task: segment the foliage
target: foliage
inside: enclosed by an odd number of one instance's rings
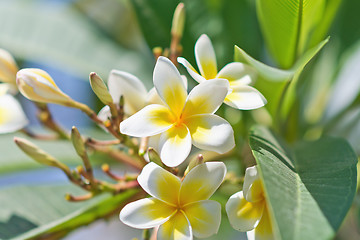
[[[324,0],[313,1],[307,0],[226,0],[222,1],[204,0],[194,1],[184,0],[186,15],[185,28],[175,51],[171,45],[175,39],[170,30],[174,11],[180,1],[176,0],[76,0],[69,3],[15,0],[0,2],[0,46],[13,54],[20,67],[28,65],[54,66],[80,79],[86,79],[90,71],[106,78],[112,68],[136,75],[146,86],[139,86],[147,95],[136,97],[147,100],[151,94],[151,76],[157,54],[183,56],[195,67],[194,45],[201,34],[206,34],[212,39],[219,69],[231,61],[251,66],[258,76],[252,85],[264,95],[268,103],[265,107],[250,111],[241,111],[223,105],[216,113],[230,122],[235,134],[236,149],[223,155],[197,148],[192,150],[186,163],[179,167],[165,166],[155,151],[149,154],[150,160],[162,166],[165,170],[184,178],[191,168],[202,163],[201,153],[206,161],[222,159],[230,170],[222,186],[212,199],[218,200],[224,206],[230,195],[242,188],[245,167],[257,164],[263,185],[276,239],[329,239],[343,236],[341,225],[350,208],[350,220],[345,220],[342,226],[350,226],[347,221],[360,221],[359,215],[351,209],[358,209],[357,178],[357,164],[360,151],[360,87],[358,74],[360,32],[356,25],[356,1]],[[127,203],[143,196],[134,176],[116,177],[107,164],[102,166],[102,171],[116,181],[107,182],[108,178],[99,173],[101,164],[109,163],[116,168],[124,168],[123,164],[118,165],[114,158],[126,164],[138,174],[146,163],[141,147],[145,140],[136,140],[120,133],[119,125],[122,121],[127,107],[134,100],[122,93],[123,98],[115,99],[102,109],[104,118],[75,101],[69,104],[83,111],[98,125],[107,130],[107,134],[85,131],[91,138],[81,136],[87,152],[77,155],[69,139],[69,131],[55,124],[48,109],[40,104],[36,106],[40,112],[50,116],[39,121],[57,137],[55,141],[35,141],[36,145],[70,167],[64,176],[80,187],[55,182],[6,187],[1,181],[25,174],[36,175],[34,169],[42,165],[30,161],[11,144],[12,134],[0,136],[0,151],[4,153],[0,158],[0,186],[0,205],[0,239],[30,239],[59,238],[82,225],[116,214]],[[233,236],[235,231],[221,224],[220,233],[226,236]],[[195,83],[182,66],[176,67],[189,78],[188,93]],[[100,90],[109,98],[106,85],[99,76]],[[149,49],[154,49],[154,58]],[[136,95],[129,87],[129,93]]]

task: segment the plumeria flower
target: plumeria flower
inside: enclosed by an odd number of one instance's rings
[[[121,133],[136,137],[142,137],[153,136],[161,133],[159,145],[160,156],[164,164],[170,167],[177,166],[183,162],[189,154],[191,149],[192,144],[201,149],[214,151],[220,153],[224,153],[230,150],[234,147],[234,139],[232,127],[227,121],[214,114],[225,98],[228,91],[228,81],[223,79],[217,79],[204,82],[194,87],[188,95],[183,81],[177,69],[170,60],[164,57],[159,57],[154,70],[153,79],[156,90],[166,106],[158,104],[152,104],[147,106],[121,123],[120,128]]]
[[[265,240],[269,240],[274,239],[272,232],[272,227],[271,222],[261,180],[256,166],[246,168],[246,170],[243,187],[243,191],[238,192],[231,196],[226,205],[226,210],[230,223],[235,229],[243,232],[247,231],[248,239]]]
[[[191,64],[185,59],[181,57],[178,58],[178,62],[182,64],[186,68],[188,72],[196,81],[200,83],[210,79],[218,79],[216,78],[226,79],[229,81],[231,90],[224,100],[225,103],[230,106],[238,109],[247,110],[259,108],[265,105],[267,101],[259,91],[252,87],[247,85],[251,84],[252,78],[255,74],[254,70],[249,66],[239,62],[232,62],[226,65],[218,72],[215,52],[211,41],[207,35],[204,34],[200,36],[195,45],[195,54],[196,62],[200,72],[200,75]]]
[[[21,106],[17,100],[10,94],[8,94],[9,88],[8,84],[0,84],[0,133],[8,133],[16,131],[23,128],[24,127],[28,124],[28,120],[23,111]]]
[[[157,233],[157,239],[189,240],[193,239],[193,235],[199,238],[205,238],[217,233],[221,220],[221,205],[217,202],[212,200],[208,200],[221,184],[226,174],[226,166],[221,162],[209,162],[201,164],[195,167],[187,174],[182,182],[179,178],[151,162],[144,167],[141,173],[138,177],[138,181],[141,187],[152,197],[139,200],[131,203],[125,206],[120,213],[120,220],[124,223],[135,228],[145,229],[160,226]]]
[[[16,82],[20,92],[27,98],[33,101],[45,103],[54,103],[68,106],[73,104],[74,102],[69,96],[62,92],[48,73],[40,69],[32,68],[25,68],[17,72],[16,78]]]

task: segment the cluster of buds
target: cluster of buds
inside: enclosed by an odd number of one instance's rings
[[[153,74],[154,89],[147,90],[141,80],[129,73],[117,70],[111,71],[107,84],[95,73],[90,73],[89,79],[92,90],[105,106],[97,114],[85,104],[76,101],[62,91],[48,73],[40,69],[31,68],[18,70],[16,64],[11,55],[1,52],[0,79],[17,87],[22,95],[34,102],[39,110],[39,119],[42,124],[53,132],[55,136],[40,136],[30,132],[25,128],[27,121],[20,106],[7,90],[0,92],[0,129],[20,130],[33,138],[55,139],[60,138],[71,141],[83,165],[72,169],[25,139],[15,138],[15,142],[23,152],[41,164],[58,168],[67,176],[70,181],[89,193],[82,196],[66,195],[66,199],[72,201],[86,200],[104,192],[116,194],[131,188],[143,188],[142,196],[148,194],[152,197],[138,200],[125,206],[120,214],[120,220],[129,226],[146,229],[152,228],[159,239],[192,239],[193,235],[199,238],[205,238],[218,232],[221,219],[221,205],[217,202],[209,199],[220,186],[226,177],[226,165],[221,162],[208,162],[219,158],[223,154],[230,153],[235,146],[234,133],[233,128],[227,120],[215,114],[223,102],[233,108],[241,110],[247,110],[259,108],[265,105],[266,101],[262,94],[250,85],[256,75],[254,70],[245,64],[234,62],[228,64],[218,72],[215,52],[210,39],[207,35],[201,35],[195,45],[195,57],[200,74],[186,59],[181,57],[181,39],[185,21],[184,4],[179,4],[174,15],[170,48],[163,51],[157,47],[154,51],[156,62]],[[231,224],[238,230],[247,231],[266,224],[269,228],[265,198],[256,169],[246,171],[243,191],[231,197],[226,207]],[[48,108],[46,103],[53,103],[81,110],[95,123],[110,134],[112,138],[104,141],[82,136],[75,126],[69,132],[57,124]],[[94,175],[89,150],[102,152],[138,171],[136,175],[117,176],[106,163],[102,167],[103,172],[118,183],[111,183],[97,179]],[[199,83],[188,93],[187,77],[181,76],[176,64],[181,63],[193,79]],[[216,157],[208,158],[198,155],[190,161],[193,146],[202,151],[211,151],[217,153]],[[263,231],[255,232],[257,239],[262,236]],[[257,214],[255,220],[248,210]],[[265,236],[272,237],[271,231]]]

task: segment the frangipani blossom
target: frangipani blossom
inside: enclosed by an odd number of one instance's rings
[[[160,226],[157,235],[157,240],[189,240],[193,239],[193,235],[199,238],[205,238],[217,233],[220,225],[221,217],[221,205],[217,202],[212,200],[208,200],[221,184],[226,174],[226,166],[221,162],[209,162],[201,164],[195,167],[187,174],[182,182],[179,178],[151,162],[144,167],[141,173],[138,177],[138,181],[141,187],[152,197],[139,200],[131,203],[125,206],[120,213],[120,220],[124,223],[135,228],[145,229]]]
[[[16,131],[23,128],[24,127],[28,124],[28,120],[23,111],[21,106],[17,100],[10,94],[6,93],[10,90],[8,90],[8,85],[6,84],[0,84],[0,133],[8,133]]]
[[[189,154],[191,149],[192,144],[201,149],[214,151],[220,153],[224,153],[230,150],[234,147],[234,139],[232,127],[227,121],[213,114],[220,106],[227,94],[229,85],[227,80],[219,79],[204,82],[194,87],[188,95],[183,81],[177,69],[170,60],[164,57],[159,57],[154,70],[153,81],[158,94],[166,105],[152,104],[147,106],[121,123],[120,128],[121,133],[136,137],[142,137],[153,136],[161,133],[159,145],[160,156],[164,164],[170,167],[177,166],[183,162]]]
[[[269,240],[274,239],[272,229],[271,220],[269,214],[261,180],[256,166],[246,168],[246,170],[243,187],[243,191],[236,193],[230,197],[226,205],[226,210],[230,223],[234,229],[244,232],[247,231],[248,239],[250,240],[254,239],[259,240]]]
[[[196,81],[200,83],[210,79],[226,79],[229,81],[231,90],[223,102],[230,106],[238,109],[247,110],[259,108],[265,105],[267,101],[259,91],[252,87],[247,85],[251,84],[252,78],[255,74],[254,70],[249,66],[239,62],[232,62],[226,65],[218,72],[215,52],[211,41],[207,35],[204,34],[200,36],[195,45],[195,54],[196,62],[200,72],[200,75],[191,64],[185,59],[181,57],[178,58],[178,62],[182,64],[186,68],[188,72]]]

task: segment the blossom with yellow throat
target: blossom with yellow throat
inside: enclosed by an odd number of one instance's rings
[[[135,228],[145,229],[160,226],[157,233],[157,240],[171,239],[176,240],[192,240],[194,236],[198,238],[205,238],[217,233],[221,220],[221,205],[217,202],[212,200],[208,200],[221,184],[226,174],[226,168],[224,163],[220,162],[207,162],[194,167],[185,177],[182,181],[177,177],[156,164],[151,162],[144,167],[138,178],[139,185],[152,197],[138,200],[127,205],[120,211],[120,220],[124,223]]]
[[[256,240],[269,240],[274,239],[272,229],[271,221],[267,205],[261,180],[256,166],[246,168],[246,170],[243,187],[243,191],[236,193],[230,197],[226,205],[226,210],[230,223],[233,227],[235,229],[242,232],[246,232],[249,240],[255,239]]]

